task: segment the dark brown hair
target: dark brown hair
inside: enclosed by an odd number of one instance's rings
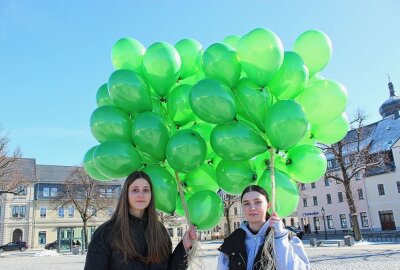
[[[241,195],[241,201],[242,203],[243,197],[246,193],[254,191],[259,193],[263,195],[266,199],[268,203],[269,201],[269,196],[265,189],[260,186],[256,185],[248,185],[243,191]],[[270,215],[267,210],[266,220],[268,220],[270,216]]]
[[[121,191],[121,195],[114,213],[109,221],[114,224],[113,237],[113,241],[112,245],[123,253],[125,262],[135,259],[147,263],[159,263],[168,257],[172,251],[172,248],[168,233],[158,218],[155,206],[153,187],[150,177],[144,172],[140,171],[135,171],[128,176]],[[133,182],[140,178],[145,180],[149,183],[151,191],[151,199],[149,204],[144,213],[144,217],[147,218],[148,222],[145,232],[145,238],[148,246],[147,257],[143,257],[138,251],[138,247],[136,247],[132,238],[131,231],[129,224],[129,202],[128,198],[129,188]]]

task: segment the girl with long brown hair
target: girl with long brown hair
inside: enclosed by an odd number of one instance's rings
[[[136,171],[129,175],[124,184],[119,201],[114,213],[109,221],[100,226],[94,233],[88,249],[85,266],[84,270],[116,270],[135,269],[158,270],[187,269],[186,257],[186,252],[191,248],[193,240],[197,238],[196,229],[192,226],[185,234],[182,241],[177,245],[174,251],[172,251],[172,243],[165,227],[159,220],[156,212],[154,196],[152,183],[150,177],[145,173],[141,171]]]

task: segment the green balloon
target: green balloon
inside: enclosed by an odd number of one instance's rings
[[[167,111],[169,116],[173,122],[177,125],[184,125],[190,122],[195,120],[195,116],[191,108],[189,101],[189,96],[191,89],[191,85],[183,84],[173,88],[167,99]]]
[[[198,168],[193,171],[187,173],[184,181],[185,183],[185,189],[188,193],[193,194],[199,191],[205,190],[209,190],[215,192],[216,192],[220,189],[216,180],[215,168],[210,165],[205,163]]]
[[[207,230],[216,226],[220,221],[223,216],[224,208],[223,202],[219,196],[214,192],[207,190],[205,191],[201,191],[194,194],[190,197],[187,203],[190,217],[190,221],[196,226],[198,230]]]
[[[266,29],[257,28],[242,37],[238,44],[238,51],[239,59],[243,69],[251,80],[252,80],[259,86],[266,86],[274,74],[279,69],[283,62],[284,55],[284,51],[282,43],[278,36],[270,30]]]
[[[223,43],[232,47],[236,50],[237,50],[238,45],[239,41],[241,38],[241,36],[237,35],[231,35],[227,37],[222,41]]]
[[[202,65],[203,49],[201,44],[197,40],[191,39],[183,39],[175,44],[175,47],[178,52],[180,56],[181,60],[180,78],[183,79],[190,77],[197,73],[202,69]]]
[[[311,132],[314,139],[321,143],[326,144],[331,144],[335,143],[339,141],[345,137],[349,129],[349,121],[346,113],[342,113],[339,117],[327,123],[318,125],[311,125]]]
[[[274,170],[275,180],[275,210],[280,217],[284,217],[288,216],[296,210],[298,205],[299,197],[299,193],[298,188],[295,182],[290,179],[288,175],[276,169]],[[272,188],[271,181],[271,170],[266,170],[263,174],[258,182],[258,185],[264,188],[268,193],[271,201]]]
[[[219,125],[214,128],[211,134],[210,139],[211,145],[215,152],[217,154],[221,157],[226,160],[248,160],[261,153],[265,152],[267,149],[267,144],[264,139],[259,136],[256,131],[251,128],[240,122],[233,122],[225,124]]]
[[[243,161],[234,161],[222,160],[218,165],[216,171],[217,178],[219,186],[227,193],[232,194],[241,194],[244,189],[249,185],[257,183],[257,176],[254,165],[247,160]]]
[[[179,73],[181,66],[181,60],[178,52],[173,46],[168,43],[164,42],[158,42],[151,45],[147,50],[144,56],[143,61],[143,65],[145,72],[145,76],[150,85],[154,88],[157,94],[162,97],[167,96],[172,86],[175,84],[179,77]]]
[[[304,63],[302,59],[298,54],[294,52],[289,51],[284,53],[284,60],[282,65],[272,78],[268,86],[271,92],[279,99],[292,99],[299,95],[304,89],[307,83],[308,79],[308,70]]]
[[[261,88],[255,83],[247,78],[243,78],[245,79],[241,79],[237,87],[236,92],[235,99],[238,112],[244,119],[255,125],[260,131],[265,132],[265,119],[267,112],[268,108],[272,105],[272,99],[270,95],[266,89]]]
[[[92,114],[90,120],[90,125],[91,131],[94,137],[100,142],[104,142],[110,140],[122,140],[127,142],[131,142],[130,134],[131,126],[131,121],[128,115],[124,112],[116,107],[112,106],[103,106],[97,108]]]
[[[121,141],[109,141],[102,143],[95,149],[93,157],[95,166],[101,174],[107,177],[112,178],[123,178],[129,175],[130,173],[139,169],[142,167],[142,161],[140,156],[137,150],[129,143]]]
[[[122,38],[115,43],[112,49],[112,63],[115,69],[117,70],[121,69],[125,69],[130,70],[142,74],[142,66],[143,56],[146,50],[143,44],[136,40],[131,38]]]
[[[189,98],[190,104],[193,111],[200,119],[206,122],[214,124],[219,124],[226,123],[231,121],[235,118],[236,114],[236,109],[235,104],[234,97],[232,93],[229,88],[225,85],[216,80],[210,79],[205,79],[200,81],[192,87]]]
[[[151,112],[145,112],[138,115],[135,119],[132,126],[132,139],[135,145],[143,152],[148,154],[156,160],[161,161],[165,159],[166,146],[169,140],[170,133],[167,127],[163,118],[159,115],[155,113]]]
[[[267,169],[269,168],[270,157],[270,153],[271,152],[267,151],[263,153],[262,153],[251,159],[251,163],[254,164],[257,174],[258,178],[261,177],[262,173]]]
[[[322,124],[330,122],[341,115],[344,111],[347,104],[347,92],[345,87],[341,84],[332,80],[319,80],[309,85],[296,99],[296,100],[303,108],[307,116],[308,121],[312,124]]]
[[[230,87],[232,90],[236,86],[240,78],[241,72],[242,71],[241,66],[239,62],[237,52],[231,47],[222,43],[216,43],[207,48],[204,54],[203,59],[203,71],[207,77],[219,80]]]
[[[98,107],[105,106],[115,106],[110,96],[109,95],[108,90],[107,83],[105,83],[99,88],[96,94],[96,102]]]
[[[327,160],[323,152],[318,148],[314,146],[310,145],[301,145],[291,149],[288,153],[288,158],[290,161],[288,167],[288,171],[290,176],[300,182],[305,183],[309,183],[314,182],[320,179],[324,174],[327,168]]]
[[[210,141],[210,136],[212,131],[215,126],[210,124],[204,123],[197,123],[190,128],[193,130],[194,130],[199,133],[206,143],[207,149],[207,153],[206,157],[207,159],[211,159],[215,154],[211,146]]]
[[[277,102],[273,105],[269,111],[265,120],[265,127],[266,133],[270,142],[275,148],[282,149],[287,149],[291,147],[296,145],[304,135],[306,131],[308,123],[304,112],[302,108],[299,104],[292,100],[282,100]]]
[[[314,74],[312,77],[311,75],[308,81],[307,86],[312,83],[316,81],[317,81],[325,79],[320,73],[318,73]]]
[[[140,156],[141,156],[142,161],[145,166],[148,165],[160,165],[161,163],[162,162],[158,160],[153,157],[147,153],[142,151],[137,148],[138,151]]]
[[[142,170],[149,175],[151,179],[153,186],[154,195],[156,207],[159,210],[171,214],[175,211],[176,207],[176,198],[177,184],[174,178],[166,169],[161,167],[157,165],[149,165]]]
[[[332,54],[332,44],[329,38],[326,34],[321,31],[315,30],[310,30],[301,34],[296,40],[293,47],[293,51],[297,53],[303,58],[304,62],[308,68],[310,76],[324,69],[327,64],[328,64]]]
[[[95,147],[90,148],[86,153],[83,160],[83,166],[87,174],[91,177],[96,180],[102,181],[109,180],[109,178],[100,173],[95,166],[93,158],[93,155],[95,151],[97,146],[93,146]]]
[[[152,104],[150,90],[147,84],[142,77],[138,74],[132,71],[128,70],[117,70],[112,73],[109,79],[108,84],[108,88],[110,96],[114,104],[120,108],[127,111],[134,113],[138,113],[152,110]]]
[[[206,155],[206,144],[203,138],[196,131],[188,129],[189,130],[180,130],[174,135],[170,139],[167,145],[166,151],[166,155],[168,162],[173,169],[177,171],[186,173],[190,172],[194,170],[202,165],[205,159]]]

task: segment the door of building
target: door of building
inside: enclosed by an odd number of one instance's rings
[[[379,211],[379,215],[382,229],[382,231],[387,230],[395,230],[396,228],[396,226],[394,220],[393,211],[391,210],[388,210],[384,211]]]
[[[12,239],[14,239],[11,241],[16,242],[22,241],[22,231],[21,229],[17,229],[13,231],[13,235]]]

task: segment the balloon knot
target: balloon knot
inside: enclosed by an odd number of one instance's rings
[[[287,159],[286,161],[286,165],[290,165],[292,162],[292,160],[291,159]]]
[[[160,100],[160,102],[164,102],[164,103],[168,100],[164,97],[161,97]]]

